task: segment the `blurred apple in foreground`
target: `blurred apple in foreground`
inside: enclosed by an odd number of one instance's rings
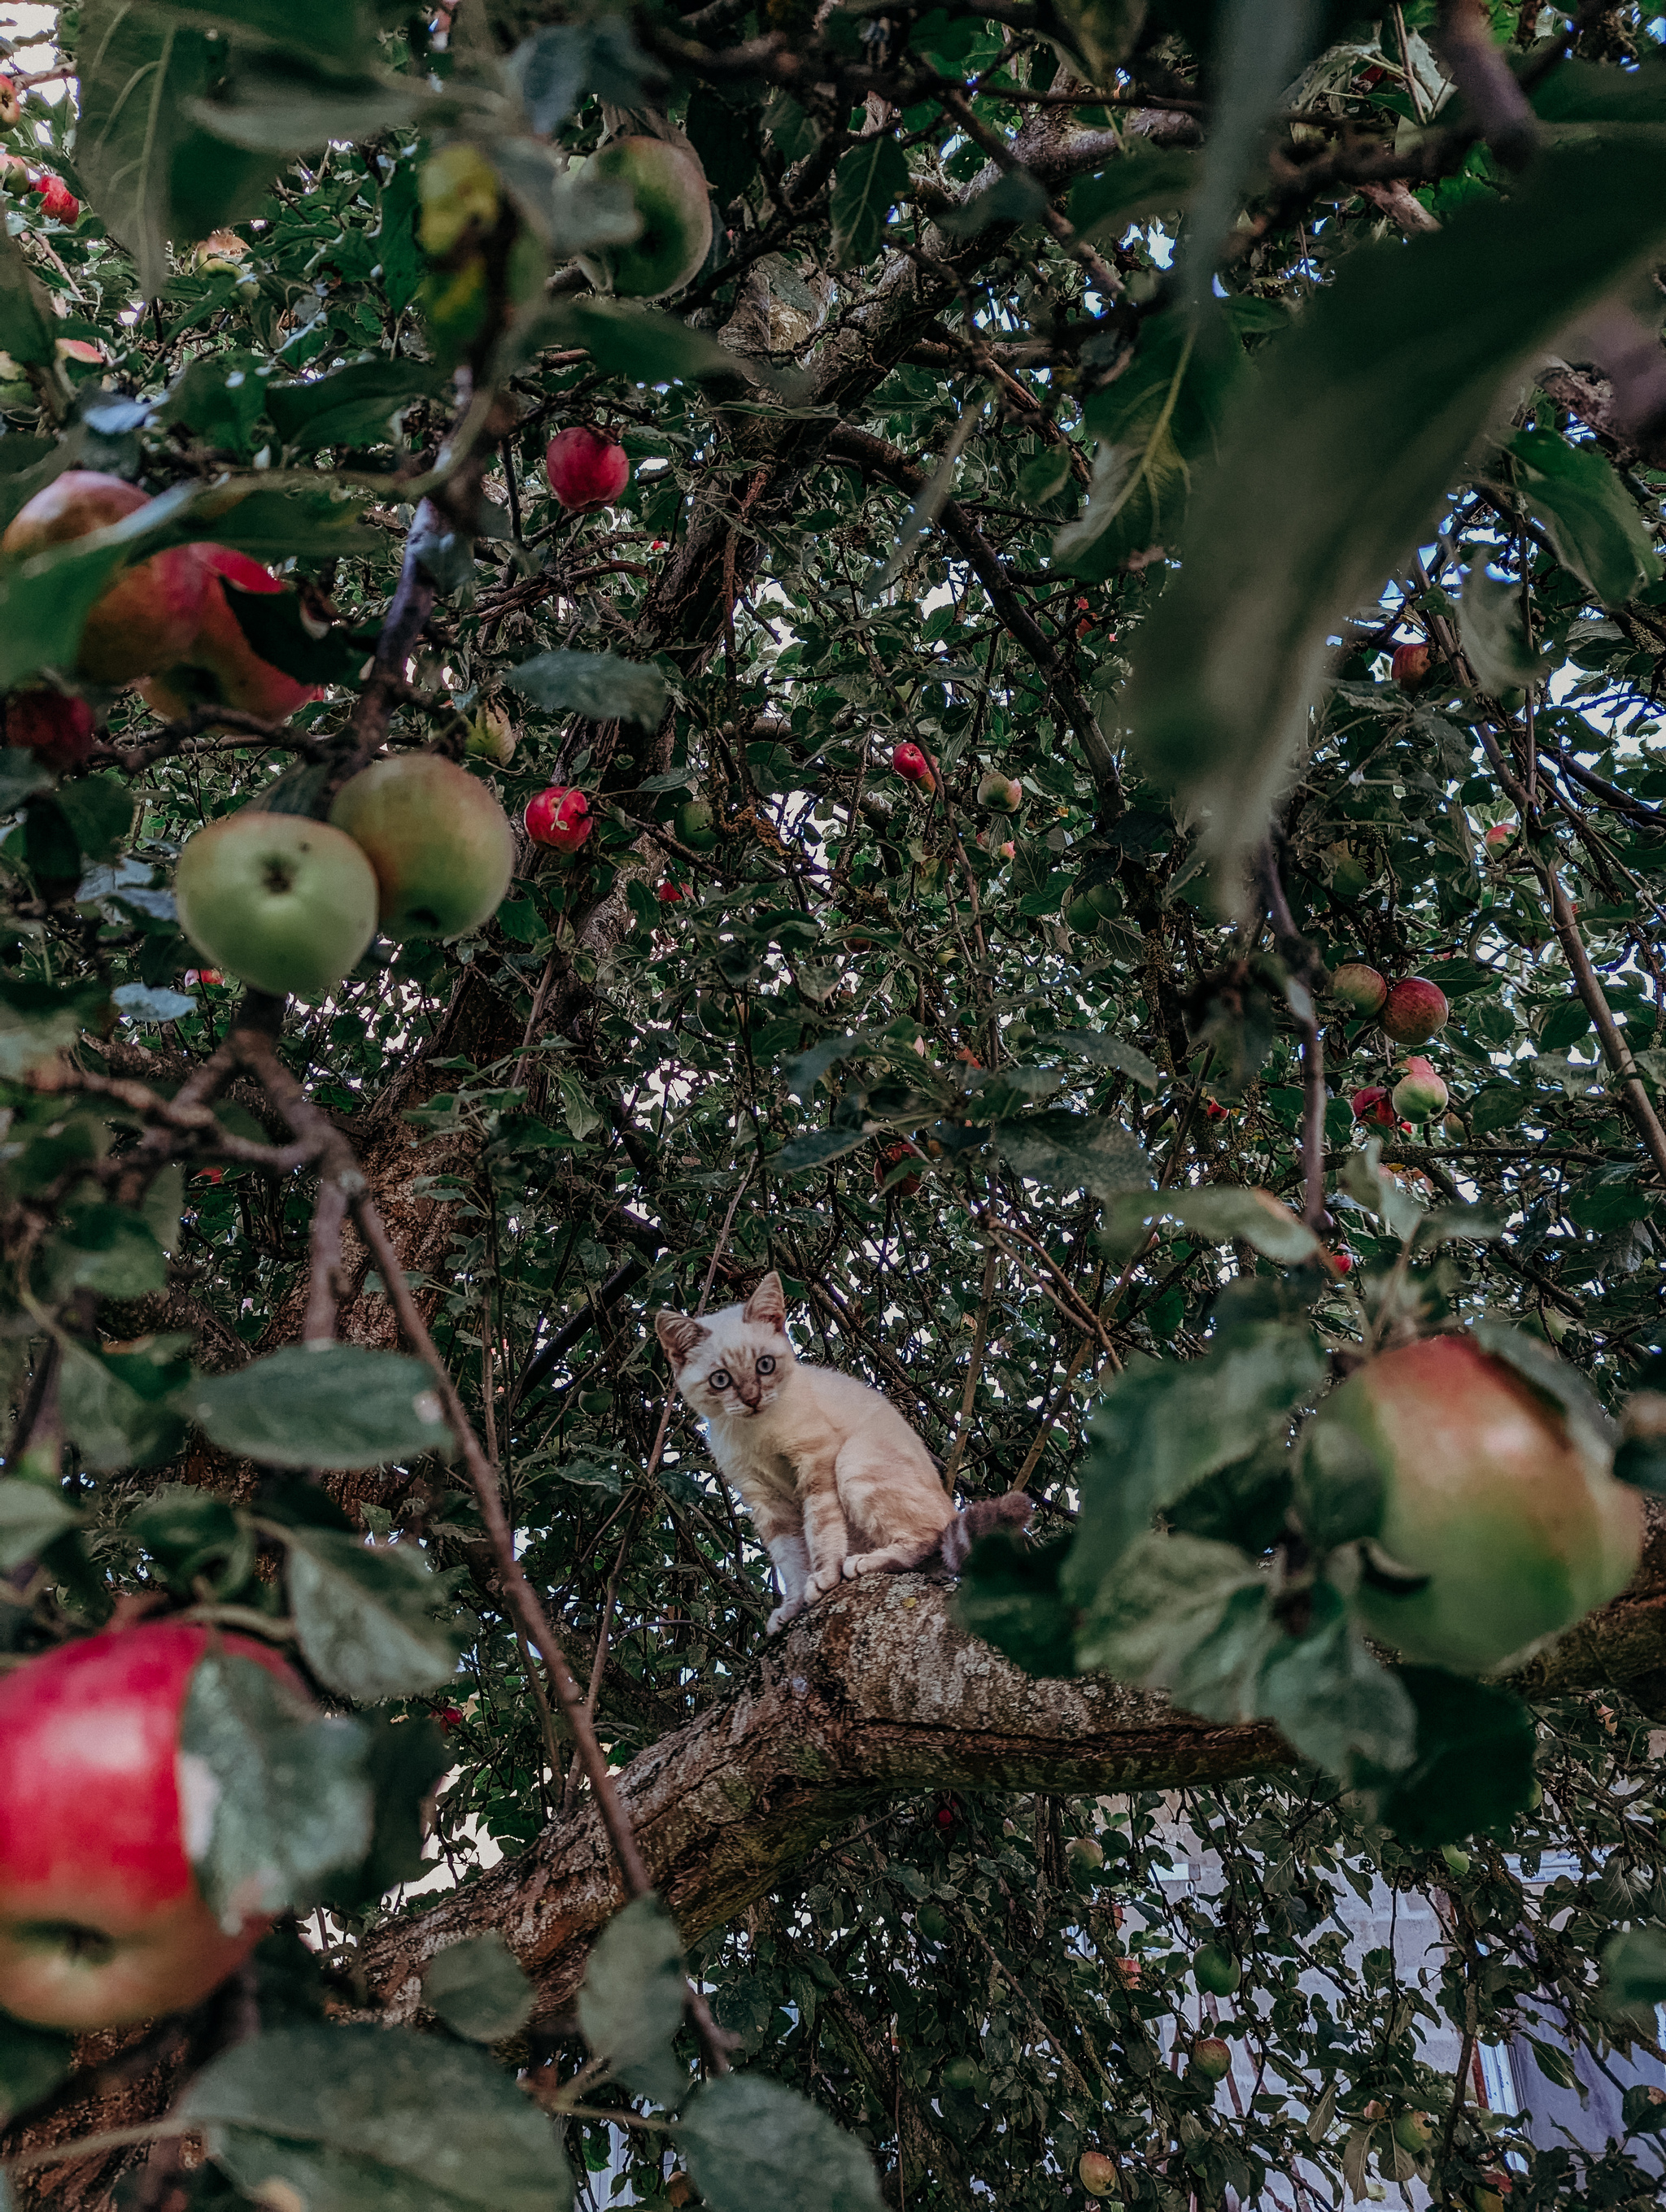
[[[224,817],[198,831],[185,844],[176,867],[175,892],[181,928],[200,953],[251,987],[275,996],[321,997],[348,974],[364,953],[375,933],[379,897],[377,879],[367,854],[343,830],[309,818],[250,810]]]
[[[156,714],[172,720],[204,706],[224,706],[271,722],[286,720],[300,706],[325,696],[320,687],[305,685],[260,658],[251,647],[234,613],[228,592],[271,596],[289,588],[258,562],[222,545],[205,544],[198,548],[208,584],[199,626],[183,649],[168,663],[155,663],[164,672],[138,685],[142,696]]]
[[[119,685],[169,665],[195,635],[204,614],[207,578],[197,547],[167,550],[116,571],[87,617],[76,662],[76,672],[94,682]],[[121,478],[93,471],[72,470],[61,474],[26,503],[0,537],[0,550],[20,557],[67,543],[112,526],[150,502],[148,495]]]
[[[34,751],[46,769],[61,775],[84,765],[91,752],[96,720],[86,701],[44,687],[23,689],[7,696],[1,709],[5,746]]]
[[[1643,1515],[1639,1493],[1614,1480],[1603,1455],[1512,1367],[1466,1335],[1445,1334],[1397,1346],[1374,1358],[1328,1397],[1309,1426],[1305,1451],[1317,1450],[1320,1481],[1335,1432],[1342,1461],[1366,1455],[1383,1476],[1383,1503],[1366,1574],[1352,1601],[1363,1628],[1411,1660],[1471,1674],[1502,1668],[1622,1590],[1637,1567]]]
[[[587,267],[592,262],[617,295],[652,300],[681,290],[697,274],[710,252],[713,233],[710,198],[705,176],[694,150],[652,137],[631,135],[611,140],[589,158],[586,175],[602,181],[623,182],[630,191],[641,228],[629,244],[593,249],[581,258]]]
[[[84,2031],[140,2021],[197,2004],[244,1960],[271,1923],[249,1917],[228,1933],[203,1899],[188,1853],[189,1818],[180,1791],[180,1727],[193,1671],[211,1645],[263,1666],[307,1704],[301,1680],[265,1644],[188,1624],[167,1622],[123,1628],[64,1644],[0,1678],[0,2005],[15,2018],[47,2027]]]

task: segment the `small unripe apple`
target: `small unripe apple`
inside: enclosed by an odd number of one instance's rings
[[[663,906],[682,902],[688,896],[683,887],[670,878],[661,882],[657,888],[656,897]]]
[[[1339,1429],[1383,1472],[1383,1504],[1373,1555],[1385,1572],[1362,1580],[1352,1602],[1365,1631],[1413,1661],[1473,1674],[1502,1668],[1620,1592],[1635,1571],[1642,1537],[1639,1493],[1614,1480],[1603,1458],[1512,1368],[1465,1335],[1445,1334],[1394,1347],[1368,1362],[1323,1401],[1311,1430]]]
[[[916,1925],[921,1934],[929,1941],[942,1942],[949,1933],[948,1919],[941,1906],[933,1900],[927,1899],[918,1907],[915,1916]]]
[[[1379,971],[1364,963],[1345,963],[1335,971],[1329,984],[1330,994],[1355,1016],[1367,1018],[1378,1013],[1388,996],[1388,985]]]
[[[1394,1110],[1403,1120],[1420,1123],[1444,1112],[1448,1097],[1447,1086],[1426,1058],[1413,1054],[1407,1061],[1404,1073],[1391,1093]]]
[[[916,1172],[906,1174],[886,1191],[886,1186],[892,1171],[904,1162],[920,1157],[917,1148],[906,1141],[899,1140],[882,1148],[874,1164],[874,1180],[876,1188],[896,1198],[908,1198],[916,1194],[921,1187],[921,1177]]]
[[[1449,1016],[1448,1000],[1438,987],[1421,977],[1410,977],[1395,983],[1389,989],[1380,1013],[1381,1024],[1387,1035],[1397,1042],[1415,1046],[1427,1042],[1444,1026]]]
[[[713,850],[718,842],[711,805],[704,799],[694,799],[684,802],[678,808],[674,821],[675,836],[690,851],[704,853]]]
[[[1398,1121],[1386,1089],[1379,1085],[1364,1086],[1352,1094],[1350,1103],[1355,1120],[1389,1127],[1397,1127]]]
[[[480,926],[497,909],[513,877],[516,847],[511,825],[489,788],[460,765],[437,754],[419,751],[374,762],[345,784],[331,805],[329,820],[358,843],[370,861],[379,885],[379,927],[395,941],[429,937],[453,938]]]
[[[1117,2170],[1114,2161],[1104,2153],[1090,2150],[1082,2154],[1078,2162],[1078,2177],[1083,2187],[1091,2197],[1102,2197],[1108,2196],[1116,2185]]]
[[[557,433],[546,447],[546,471],[551,494],[567,514],[585,514],[615,501],[631,479],[629,459],[623,446],[590,425],[573,425]]]
[[[525,807],[523,820],[531,842],[567,855],[578,850],[595,827],[585,793],[575,787],[553,786],[537,794]]]
[[[320,687],[304,684],[259,657],[250,645],[235,615],[228,592],[271,596],[289,588],[255,559],[224,546],[206,543],[193,549],[206,583],[200,622],[193,636],[161,673],[139,684],[141,695],[156,713],[172,720],[204,706],[223,706],[273,722],[286,720],[302,705],[324,696]]]
[[[1420,2155],[1429,2149],[1434,2138],[1428,2115],[1421,2112],[1405,2112],[1395,2118],[1392,2130],[1395,2141],[1402,2149]]]
[[[993,769],[982,774],[976,788],[976,804],[988,811],[1006,814],[1017,813],[1024,804],[1024,792],[1021,783]]]
[[[9,130],[16,126],[21,118],[21,94],[15,81],[8,74],[0,72],[0,130]]]
[[[1120,1982],[1128,1989],[1136,1989],[1141,1984],[1144,1965],[1140,1959],[1127,1955],[1116,1955],[1111,1957],[1109,1962]]]
[[[84,765],[90,755],[96,719],[87,702],[44,687],[23,689],[7,696],[3,703],[3,740],[6,746],[34,751],[46,769],[59,775]]]
[[[1401,644],[1395,648],[1391,659],[1391,680],[1408,693],[1416,692],[1426,681],[1431,672],[1432,649],[1426,641]]]
[[[306,817],[246,810],[213,821],[187,841],[176,867],[175,892],[181,929],[202,954],[252,988],[275,996],[321,997],[343,979],[360,960],[375,932],[379,895],[376,877],[366,853],[341,829]]]
[[[1339,1275],[1347,1275],[1358,1263],[1357,1255],[1346,1246],[1337,1248],[1330,1255],[1332,1266]]]
[[[1482,2182],[1475,2186],[1471,2193],[1474,2212],[1505,2212],[1505,2199],[1511,2192],[1512,2184],[1510,2175],[1494,2170],[1486,2175]]]
[[[471,757],[487,760],[500,767],[508,767],[517,747],[518,735],[508,714],[499,706],[483,707],[471,721],[465,750]]]
[[[202,1895],[189,1854],[193,1822],[182,1799],[179,1732],[194,1668],[213,1646],[260,1665],[288,1687],[302,1707],[308,1704],[301,1680],[265,1644],[204,1626],[169,1621],[136,1626],[64,1644],[0,1677],[0,2005],[15,2018],[47,2027],[85,2032],[144,2020],[197,2004],[241,1964],[271,1924],[266,1917],[246,1917],[228,1934]]]
[[[170,665],[196,634],[204,609],[206,577],[196,547],[166,551],[117,571],[87,616],[76,663],[76,672],[95,682],[119,685]],[[120,478],[93,471],[72,470],[63,473],[26,503],[0,537],[0,550],[21,557],[107,527],[149,503],[149,495]]]
[[[597,265],[619,295],[654,300],[682,289],[699,272],[711,248],[713,228],[708,183],[694,151],[649,136],[626,136],[605,143],[589,160],[586,174],[602,181],[621,181],[629,187],[641,228],[629,244],[591,250],[582,259]]]
[[[928,793],[936,790],[936,775],[920,746],[906,741],[893,748],[891,764],[898,775]]]
[[[1484,834],[1484,845],[1489,854],[1499,854],[1513,842],[1517,833],[1517,825],[1511,823],[1497,823],[1488,827]]]
[[[1242,1980],[1242,1968],[1238,1961],[1223,1946],[1212,1942],[1204,1944],[1195,1954],[1193,1960],[1194,1977],[1199,1990],[1219,1997],[1234,1995]]]
[[[1066,903],[1065,918],[1073,933],[1091,937],[1097,933],[1104,918],[1085,894],[1079,892],[1072,896]]]
[[[988,854],[994,860],[1002,864],[1009,862],[1015,857],[1016,846],[1013,841],[989,832],[978,831],[975,841],[978,848]]]
[[[1104,1848],[1095,1838],[1082,1836],[1073,1839],[1067,1850],[1067,1856],[1079,1866],[1088,1869],[1097,1869],[1103,1866],[1104,1857]]]
[[[1190,2066],[1203,2080],[1217,2083],[1231,2070],[1231,2057],[1230,2047],[1223,2039],[1214,2037],[1205,2037],[1195,2041],[1191,2050]]]

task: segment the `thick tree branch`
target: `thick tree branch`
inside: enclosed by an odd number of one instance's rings
[[[860,1581],[814,1607],[763,1652],[742,1684],[695,1721],[640,1753],[615,1778],[619,1797],[652,1879],[690,1941],[728,1920],[824,1840],[893,1799],[936,1788],[1087,1792],[1175,1786],[1276,1770],[1294,1759],[1275,1729],[1262,1724],[1219,1726],[1177,1711],[1163,1695],[1094,1677],[1037,1683],[953,1623],[945,1592],[921,1577]],[[446,1944],[489,1928],[498,1931],[538,1985],[544,2013],[563,2009],[581,1980],[589,1945],[624,1899],[594,1805],[546,1829],[527,1851],[417,1917],[391,1923],[368,1939],[362,1958],[370,1987],[396,2019],[418,2012],[423,1964]],[[1666,1666],[1666,1512],[1651,1503],[1649,1548],[1632,1589],[1572,1632],[1522,1674],[1519,1686],[1531,1696],[1639,1680]]]

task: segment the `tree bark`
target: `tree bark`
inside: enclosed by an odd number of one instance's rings
[[[920,1576],[855,1583],[813,1608],[760,1655],[745,1681],[697,1719],[641,1753],[618,1776],[619,1790],[648,1868],[689,1942],[729,1920],[824,1840],[895,1798],[934,1789],[987,1788],[1069,1794],[1162,1788],[1270,1771],[1294,1763],[1295,1754],[1269,1724],[1213,1724],[1176,1710],[1164,1695],[1093,1676],[1037,1682],[954,1624],[944,1590]],[[539,1989],[543,2014],[563,2011],[580,1984],[590,1942],[625,1899],[596,1814],[589,1806],[545,1830],[524,1853],[418,1917],[391,1923],[368,1938],[362,1955],[371,1989],[395,2020],[420,2014],[422,1969],[440,1948],[489,1928],[499,1932]],[[1666,1510],[1649,1501],[1649,1544],[1630,1589],[1566,1635],[1515,1678],[1529,1697],[1639,1681],[1666,1667]]]

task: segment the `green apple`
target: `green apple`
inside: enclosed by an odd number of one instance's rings
[[[1202,1946],[1193,1956],[1194,1978],[1199,1989],[1218,1997],[1230,1996],[1237,1990],[1242,1980],[1242,1969],[1238,1961],[1221,1945],[1211,1942]]]
[[[514,873],[515,853],[514,830],[493,793],[465,769],[436,753],[408,753],[374,763],[342,787],[331,810],[330,820],[363,848],[380,890],[380,927],[395,940],[455,937],[479,926],[497,909]]]
[[[186,842],[176,868],[175,891],[180,927],[206,959],[261,993],[316,999],[324,995],[355,967],[376,932],[377,880],[366,854],[343,830],[307,817],[246,810],[212,822]]]
[[[588,160],[587,174],[599,180],[623,182],[629,188],[642,228],[628,245],[601,248],[582,258],[587,267],[593,260],[617,295],[653,300],[679,291],[698,273],[710,251],[713,228],[707,180],[693,149],[647,136],[627,136],[610,141]]]

